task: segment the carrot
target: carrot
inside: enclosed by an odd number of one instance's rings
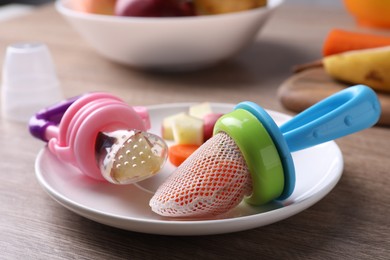
[[[200,147],[199,145],[187,144],[180,144],[169,147],[168,153],[170,162],[175,166],[178,166],[183,162],[196,150]]]
[[[390,36],[376,35],[372,34],[352,32],[339,29],[333,29],[328,35],[324,43],[323,48],[323,56],[326,56],[339,53],[353,50],[373,48],[386,46],[390,44]]]

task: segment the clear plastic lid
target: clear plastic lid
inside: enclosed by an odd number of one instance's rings
[[[61,88],[55,71],[55,67],[50,53],[48,48],[45,44],[39,43],[17,43],[7,47],[5,58],[3,65],[2,78],[2,113],[5,118],[18,121],[27,122],[32,115],[39,110],[63,99]]]

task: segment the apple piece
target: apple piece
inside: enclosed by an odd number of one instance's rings
[[[173,128],[172,130],[173,123],[176,119],[177,118],[182,118],[185,113],[183,112],[181,113],[175,114],[164,118],[162,122],[161,132],[162,136],[163,139],[172,141],[174,140],[173,133]]]
[[[201,103],[190,106],[189,111],[189,115],[196,117],[200,119],[203,119],[204,117],[205,116],[212,113],[212,109],[210,103],[206,102],[202,103]]]
[[[211,138],[213,136],[213,132],[214,126],[217,121],[220,117],[224,115],[223,113],[209,113],[203,117],[204,127],[204,142]]]
[[[177,117],[173,120],[172,128],[173,132],[173,138],[176,144],[190,144],[199,145],[203,144],[204,137],[203,135],[204,131],[203,129],[204,127],[203,120],[186,114],[181,115],[183,116]]]
[[[187,1],[177,0],[118,0],[115,9],[115,14],[119,16],[147,17],[164,17],[187,16],[194,15],[194,9],[193,4]]]
[[[116,3],[116,0],[82,0],[84,1],[77,0],[73,0],[71,3],[72,8],[77,11],[96,14],[113,15],[114,15],[114,11]]]
[[[179,0],[179,8],[181,15],[179,16],[194,16],[196,15],[195,11],[195,7],[193,1],[191,1]]]

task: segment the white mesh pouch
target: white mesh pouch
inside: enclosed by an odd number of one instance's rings
[[[252,183],[251,176],[244,159],[238,147],[232,138],[224,132],[220,132],[213,137],[204,144],[193,154],[169,177],[165,183],[160,186],[151,200],[150,205],[153,211],[162,216],[179,217],[209,217],[218,215],[224,213],[237,206],[242,200],[245,195],[249,195],[252,191]]]

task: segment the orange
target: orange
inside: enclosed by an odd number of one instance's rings
[[[347,10],[353,15],[354,15],[359,25],[364,26],[373,27],[390,28],[390,0],[344,0],[344,4]]]

